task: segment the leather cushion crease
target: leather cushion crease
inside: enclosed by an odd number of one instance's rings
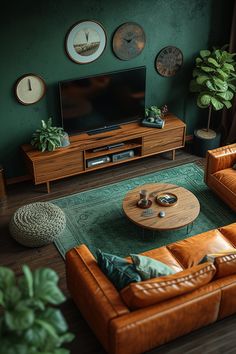
[[[66,273],[68,288],[74,300],[82,314],[108,353],[115,354],[139,354],[152,349],[171,340],[214,322],[225,317],[236,313],[236,289],[235,256],[226,255],[218,259],[215,266],[211,263],[197,264],[207,254],[222,251],[229,251],[236,248],[236,222],[229,225],[197,235],[181,241],[173,243],[163,247],[142,253],[142,255],[154,258],[166,264],[179,273],[130,284],[119,293],[114,286],[102,272],[93,256],[85,245],[78,246],[66,253]],[[130,308],[124,302],[131,304],[127,300],[127,288],[135,287],[135,291],[140,285],[142,297],[138,304],[138,310],[133,302]],[[156,291],[160,297],[157,302],[147,303]],[[182,272],[182,279],[186,276],[187,281],[182,283],[176,281]],[[152,290],[153,283],[159,284]],[[167,287],[160,286],[166,282]]]

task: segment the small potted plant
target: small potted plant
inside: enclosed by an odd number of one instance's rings
[[[70,342],[75,336],[68,332],[67,324],[60,310],[55,307],[65,301],[65,297],[57,286],[58,276],[51,268],[39,268],[32,272],[27,265],[23,265],[23,275],[17,278],[12,270],[6,267],[0,267],[0,353],[8,354],[17,353],[25,354],[34,353],[69,354],[69,350],[60,347],[66,342]]]
[[[59,147],[65,146],[69,145],[69,139],[67,133],[60,127],[53,127],[52,124],[52,118],[50,117],[46,123],[43,119],[41,122],[41,128],[36,130],[32,135],[31,144],[33,146],[37,148],[38,150],[43,151],[52,151]]]
[[[168,109],[166,105],[160,108],[154,105],[146,108],[145,109],[145,118],[142,122],[143,125],[146,126],[161,128],[163,128],[165,123],[164,119],[164,114],[167,113]]]
[[[234,59],[235,53],[230,53],[226,51],[225,46],[220,49],[213,48],[213,51],[205,50],[201,50],[195,61],[195,67],[193,71],[193,78],[190,83],[190,91],[196,93],[196,102],[198,107],[208,109],[208,118],[206,128],[198,129],[194,131],[195,147],[198,151],[194,151],[202,156],[205,156],[206,150],[218,147],[220,142],[220,134],[217,134],[214,130],[210,129],[212,114],[212,110],[218,111],[224,108],[229,109],[232,105],[232,100],[235,94],[236,87],[233,83],[236,77],[235,68],[236,63]],[[199,145],[200,149],[197,148]]]

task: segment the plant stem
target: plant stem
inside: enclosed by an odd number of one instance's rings
[[[208,133],[210,128],[210,124],[212,109],[212,105],[209,105],[208,120],[207,127],[207,131]]]

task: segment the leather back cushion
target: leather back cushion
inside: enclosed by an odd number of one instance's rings
[[[120,292],[121,297],[127,306],[132,310],[152,305],[160,302],[192,291],[210,282],[215,274],[216,270],[214,266],[211,262],[206,262],[206,263],[198,265],[172,275],[152,279],[136,283],[131,283]]]
[[[231,242],[224,237],[221,232],[216,229],[176,242],[171,244],[167,246],[167,247],[172,254],[184,268],[188,268],[198,264],[201,260],[206,254],[215,253],[224,250],[232,250],[233,246]]]

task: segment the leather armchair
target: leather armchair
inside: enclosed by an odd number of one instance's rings
[[[205,182],[208,186],[211,189],[227,204],[236,212],[236,171],[232,167],[236,162],[236,144],[232,144],[230,145],[211,150],[208,150],[206,157]]]

